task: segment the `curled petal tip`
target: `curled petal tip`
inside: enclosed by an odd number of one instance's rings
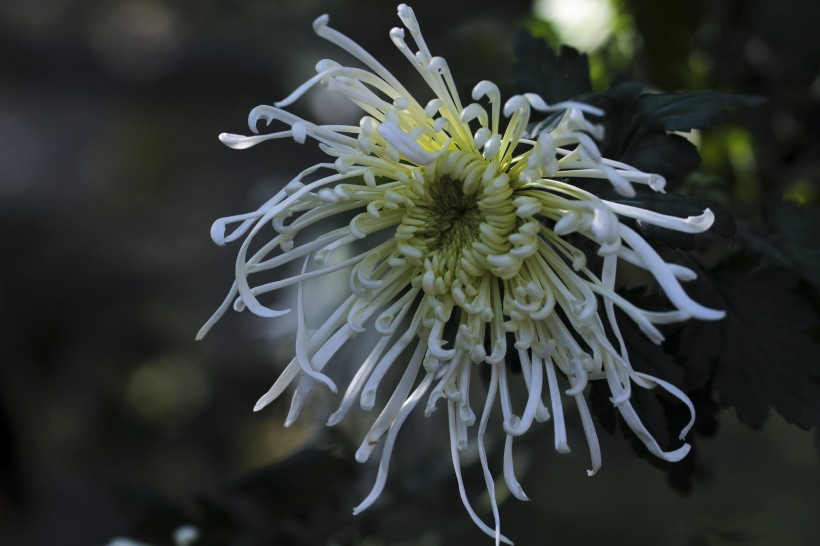
[[[647,178],[647,183],[650,188],[654,191],[661,193],[665,193],[666,180],[663,176],[656,174],[650,174]]]
[[[529,110],[530,104],[528,100],[524,96],[520,95],[516,95],[507,100],[503,108],[503,113],[505,117],[510,117],[517,110]]]
[[[414,12],[412,8],[406,4],[400,4],[397,8],[397,13],[399,17],[402,21],[408,28],[412,32],[419,32],[419,26]]]
[[[219,136],[219,140],[228,147],[235,149],[246,149],[255,145],[263,139],[258,136],[249,137],[247,136],[229,133],[221,133]]]
[[[442,73],[448,69],[446,61],[443,57],[436,56],[430,59],[428,63],[428,70],[432,73]]]
[[[210,234],[212,241],[216,244],[220,246],[224,246],[226,242],[225,239],[226,225],[221,219],[214,222],[211,227]]]
[[[230,147],[236,147],[237,143],[246,137],[243,135],[234,134],[230,133],[220,133],[218,137],[221,142],[226,145]]]
[[[329,14],[322,14],[314,20],[313,25],[314,32],[318,32],[327,26],[329,22]]]
[[[403,28],[395,27],[390,29],[389,35],[394,42],[395,43],[401,42],[405,36],[405,32]]]
[[[248,125],[250,130],[255,133],[258,133],[257,125],[260,119],[265,121],[266,126],[269,126],[271,122],[275,117],[277,110],[267,105],[259,105],[251,110],[248,117]]]
[[[492,82],[488,80],[483,80],[474,86],[472,93],[473,100],[479,100],[482,96],[486,96],[491,100],[500,101],[500,93],[498,87]]]
[[[686,443],[676,450],[670,452],[666,452],[662,458],[670,462],[678,462],[684,458],[689,453],[691,449],[691,444]]]
[[[534,93],[525,93],[524,96],[527,99],[531,106],[537,110],[542,111],[548,108],[547,103],[538,95]]]
[[[701,231],[706,231],[714,224],[715,216],[712,210],[707,207],[702,214],[697,216],[691,216],[685,219],[687,224]]]

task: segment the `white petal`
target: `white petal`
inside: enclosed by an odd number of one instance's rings
[[[640,208],[604,200],[602,201],[617,214],[628,217],[653,225],[664,228],[686,233],[701,233],[709,229],[713,224],[715,217],[713,212],[708,208],[700,215],[683,218],[667,215]]]
[[[419,165],[425,165],[430,163],[435,160],[435,156],[423,150],[419,144],[414,139],[404,132],[395,124],[388,122],[382,122],[378,127],[379,134],[383,137],[402,154],[411,161]]]

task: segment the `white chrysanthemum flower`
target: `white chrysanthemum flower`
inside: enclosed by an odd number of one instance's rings
[[[266,140],[290,137],[302,144],[310,136],[333,161],[308,167],[257,211],[217,220],[210,235],[220,245],[245,236],[236,263],[236,280],[222,306],[199,333],[200,339],[230,307],[273,318],[290,312],[270,309],[258,301],[261,295],[295,285],[297,293],[295,357],[255,407],[260,410],[297,382],[286,425],[294,422],[312,388],[338,389],[324,370],[335,354],[357,334],[371,328],[381,336],[351,381],[328,425],[339,423],[357,399],[364,410],[373,409],[383,377],[399,361],[406,367],[355,456],[362,463],[381,440],[384,444],[375,487],[353,513],[369,508],[383,489],[396,436],[410,412],[425,399],[425,416],[433,413],[439,403],[447,408],[454,468],[464,504],[475,523],[497,541],[502,540],[491,472],[484,440],[492,410],[499,398],[506,440],[502,470],[507,486],[516,498],[527,499],[513,472],[512,441],[537,422],[552,420],[557,451],[568,452],[559,376],[571,386],[563,393],[575,402],[591,455],[591,475],[601,467],[600,448],[583,391],[590,380],[607,380],[614,406],[652,454],[673,462],[687,455],[689,444],[665,452],[648,432],[630,403],[632,386],[665,389],[689,408],[693,418],[679,436],[683,440],[694,421],[694,408],[685,394],[665,381],[633,370],[615,318],[615,307],[625,312],[655,344],[664,340],[656,325],[690,319],[719,320],[724,313],[703,307],[689,298],[679,282],[696,278],[692,270],[665,262],[640,234],[620,221],[620,217],[691,234],[709,229],[714,215],[707,209],[700,217],[678,218],[600,199],[571,182],[576,178],[608,180],[621,195],[632,196],[634,183],[662,192],[664,178],[601,157],[594,140],[602,138],[601,128],[585,120],[585,114],[604,115],[599,109],[578,102],[549,105],[532,93],[502,101],[497,86],[482,80],[472,91],[473,103],[462,103],[446,61],[428,51],[412,9],[401,4],[397,11],[416,47],[405,43],[405,29],[393,28],[389,37],[428,84],[431,100],[422,105],[384,66],[350,39],[329,27],[327,15],[315,20],[314,31],[361,61],[366,68],[348,67],[327,59],[317,63],[317,74],[275,106],[258,106],[249,115],[249,128],[256,134],[258,121],[285,123],[287,130],[257,136],[219,135],[223,143],[242,150]],[[358,125],[317,125],[283,110],[317,84],[349,99],[365,112]],[[303,286],[307,280],[349,269],[350,295],[314,329],[306,323]],[[619,259],[650,273],[675,309],[659,312],[639,309],[614,291]],[[480,520],[465,497],[458,454],[467,447],[472,428],[495,518],[492,528]],[[588,268],[584,253],[565,237],[576,233],[594,243],[603,262],[600,272]],[[250,281],[255,274],[296,262],[302,267],[299,274],[255,286]],[[525,130],[533,110],[562,116],[554,127],[530,137]],[[486,365],[490,377],[477,419],[471,400],[471,379]],[[313,239],[305,239],[304,230],[333,218],[353,218]],[[268,225],[276,235],[249,256],[251,241]],[[528,399],[512,401],[509,382],[523,378]],[[505,364],[507,354],[518,354],[521,375],[512,375]],[[227,225],[240,224],[228,234]]]

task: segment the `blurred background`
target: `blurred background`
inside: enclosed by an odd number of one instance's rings
[[[315,61],[337,53],[311,32],[311,21],[322,13],[402,77],[410,71],[387,37],[397,22],[394,5],[383,0],[274,2],[226,0],[43,0],[0,3],[0,234],[0,545],[98,545],[126,536],[154,545],[171,544],[174,530],[185,523],[198,525],[203,545],[356,544],[445,545],[453,542],[490,543],[471,523],[459,501],[448,452],[443,410],[427,419],[417,414],[400,434],[386,492],[374,508],[354,518],[350,511],[369,491],[375,468],[355,463],[352,456],[362,431],[357,419],[330,431],[322,425],[335,402],[328,397],[290,429],[283,428],[287,399],[254,414],[251,409],[292,356],[293,335],[289,319],[266,321],[247,314],[228,314],[201,343],[193,341],[196,331],[223,299],[232,279],[235,248],[217,248],[207,235],[213,219],[253,209],[318,156],[312,146],[278,141],[240,152],[220,145],[219,132],[245,132],[248,110],[280,99],[312,74]],[[431,50],[446,58],[463,90],[484,78],[496,81],[506,92],[515,92],[512,46],[515,32],[523,27],[557,45],[565,42],[590,54],[594,89],[602,92],[616,78],[641,80],[665,91],[710,89],[764,96],[769,102],[700,137],[704,162],[699,180],[706,194],[715,187],[739,218],[754,222],[768,199],[818,205],[820,198],[820,3],[804,0],[722,0],[679,2],[644,0],[459,0],[413,4]],[[503,502],[503,531],[520,545],[548,544],[797,545],[817,544],[820,533],[820,471],[812,436],[774,417],[758,433],[738,424],[732,412],[723,412],[718,436],[701,443],[693,487],[687,495],[669,488],[664,474],[633,455],[626,439],[601,433],[605,468],[589,479],[584,438],[571,426],[573,456],[554,454],[551,427],[542,425],[517,444],[519,476],[533,503]],[[348,114],[310,94],[294,109],[320,123]],[[465,466],[469,494],[486,519],[487,505],[477,465]]]

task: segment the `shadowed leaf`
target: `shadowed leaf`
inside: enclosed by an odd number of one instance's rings
[[[820,291],[820,208],[811,206],[803,206],[790,202],[784,202],[769,208],[767,218],[768,230],[762,235],[746,232],[748,242],[753,249],[763,254],[771,263],[788,268],[812,285],[816,291]]]
[[[537,93],[548,103],[560,102],[591,91],[588,56],[570,47],[564,46],[556,54],[547,42],[522,30],[516,35],[514,45],[515,57],[514,74],[523,92]]]
[[[680,349],[684,355],[687,372],[705,382],[714,373],[714,388],[723,407],[734,407],[741,421],[755,428],[762,426],[768,417],[770,409],[775,409],[788,421],[806,429],[820,425],[820,345],[812,336],[812,330],[818,327],[818,318],[809,305],[792,291],[797,284],[793,275],[781,269],[750,269],[755,262],[746,253],[733,256],[711,272],[699,271],[699,283],[692,285],[690,292],[696,300],[708,306],[726,310],[726,318],[716,322],[689,322],[682,331]]]
[[[645,93],[645,84],[625,82],[614,86],[605,95],[590,95],[579,99],[601,107],[606,115],[598,121],[606,128],[604,138],[599,147],[604,156],[624,162],[646,172],[657,173],[672,181],[679,179],[699,164],[700,158],[695,146],[681,136],[671,132],[687,132],[693,129],[704,129],[732,119],[732,109],[759,105],[765,101],[761,98],[725,93],[712,90],[683,93]]]

